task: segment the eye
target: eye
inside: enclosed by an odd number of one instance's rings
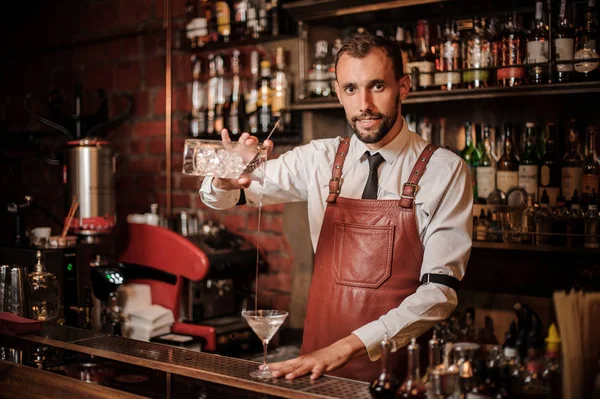
[[[381,92],[384,88],[384,85],[382,84],[375,84],[373,87],[373,91],[377,92]]]
[[[355,92],[355,88],[350,86],[345,88],[345,92],[348,94],[353,94]]]

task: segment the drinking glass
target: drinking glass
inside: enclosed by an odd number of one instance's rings
[[[249,145],[240,142],[212,140],[187,139],[184,146],[183,174],[197,176],[211,176],[215,177],[236,179],[242,175],[252,173],[267,157],[267,149],[263,144]]]
[[[288,312],[284,311],[267,309],[269,310],[258,310],[254,311],[246,310],[242,311],[242,315],[255,333],[261,340],[263,344],[263,368],[250,373],[251,377],[262,379],[271,379],[273,376],[267,365],[267,349],[269,341],[278,330],[288,315]]]

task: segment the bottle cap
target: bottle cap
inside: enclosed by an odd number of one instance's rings
[[[547,345],[546,344],[546,349],[548,353],[556,354],[560,350],[561,340],[556,326],[553,322],[550,326],[548,330],[548,334],[545,340]]]

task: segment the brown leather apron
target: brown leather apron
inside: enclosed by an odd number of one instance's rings
[[[414,293],[420,284],[419,280],[423,254],[423,249],[417,228],[413,202],[418,183],[431,156],[437,147],[429,145],[424,149],[412,171],[408,182],[404,184],[401,200],[367,200],[338,197],[344,160],[349,146],[349,139],[344,139],[340,144],[334,163],[327,206],[317,247],[304,327],[302,353],[308,353],[325,347],[347,336],[360,327],[377,319],[400,305],[405,298]],[[352,359],[344,367],[326,374],[372,382],[379,374],[381,369],[365,355]],[[406,360],[405,352],[399,350],[391,355],[391,364],[398,378],[403,379]]]

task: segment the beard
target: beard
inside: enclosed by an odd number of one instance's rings
[[[400,101],[399,93],[395,99],[395,106],[392,114],[388,115],[379,113],[375,113],[369,110],[367,110],[359,115],[353,117],[348,121],[357,138],[362,142],[366,144],[373,144],[379,142],[385,137],[396,122],[398,117],[398,108]],[[378,129],[368,132],[364,132],[360,131],[357,125],[357,121],[361,119],[381,119]]]

